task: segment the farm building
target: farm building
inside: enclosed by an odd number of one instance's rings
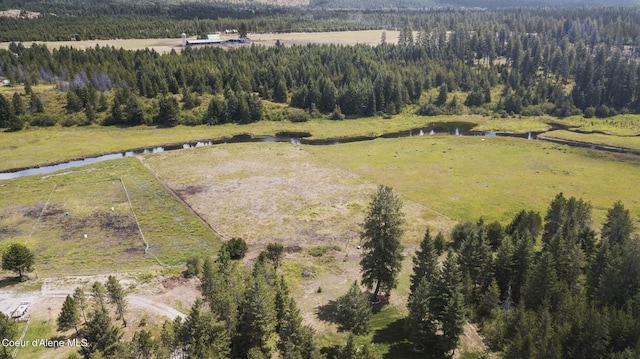
[[[252,42],[249,38],[245,37],[237,39],[236,38],[228,39],[222,39],[219,34],[211,34],[207,35],[207,39],[200,39],[190,40],[186,38],[186,33],[181,34],[182,46],[203,45],[220,45],[230,43],[238,43],[242,44]]]
[[[211,34],[207,35],[207,39],[188,40],[185,33],[183,33],[181,37],[182,39],[182,46],[197,45],[222,44],[226,41],[221,39],[219,34]]]

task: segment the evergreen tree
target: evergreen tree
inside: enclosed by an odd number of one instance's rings
[[[442,83],[440,87],[439,88],[439,94],[435,102],[435,105],[439,106],[443,106],[447,102],[448,94],[448,87],[446,83]]]
[[[40,95],[38,95],[32,92],[31,94],[30,101],[30,108],[31,112],[40,113],[44,113],[44,103]]]
[[[179,108],[178,103],[174,96],[166,95],[162,95],[158,101],[158,105],[159,111],[157,116],[155,120],[159,124],[168,127],[173,127],[178,124]]]
[[[601,231],[601,237],[603,241],[608,241],[611,245],[620,246],[628,243],[634,230],[633,222],[630,216],[629,211],[625,209],[621,201],[617,201],[612,208],[608,210],[607,219]]]
[[[190,311],[188,316],[180,329],[179,336],[186,354],[191,357],[198,358],[226,358],[230,353],[230,338],[229,333],[226,328],[224,322],[218,320],[217,316],[209,311],[202,310],[202,301],[197,299]]]
[[[75,91],[68,91],[67,94],[67,101],[66,108],[68,112],[73,113],[81,111],[83,108],[83,104],[82,102],[78,96]]]
[[[153,357],[154,351],[156,345],[152,337],[151,332],[144,330],[135,332],[132,339],[131,344],[133,355],[136,359],[150,359]]]
[[[347,339],[347,341],[345,345],[339,353],[338,358],[339,359],[358,359],[358,352],[354,339],[354,334],[350,333]]]
[[[106,311],[105,303],[106,291],[105,287],[100,283],[101,282],[95,281],[91,289],[91,293],[94,300],[94,306],[98,309],[102,311]]]
[[[63,303],[62,308],[57,320],[58,331],[62,332],[70,329],[75,328],[77,334],[79,335],[77,326],[80,322],[80,313],[78,305],[75,299],[70,295],[68,295]]]
[[[560,291],[557,274],[555,270],[555,264],[552,255],[549,251],[545,251],[541,255],[528,277],[524,288],[523,297],[526,307],[532,309],[536,310],[544,304],[549,305],[556,305],[559,299]]]
[[[106,95],[103,93],[101,93],[98,101],[98,105],[96,109],[99,112],[103,112],[107,110],[108,108],[108,101]]]
[[[10,340],[14,340],[17,334],[17,324],[15,320],[2,312],[0,312],[0,341]],[[2,354],[2,359],[11,357],[7,351],[9,345],[2,345],[3,349]]]
[[[441,348],[446,352],[454,350],[457,346],[464,322],[464,301],[461,290],[461,275],[457,265],[457,260],[452,251],[449,251],[446,259],[443,264],[439,278],[432,286],[432,292],[429,303],[429,310],[434,320],[440,323],[442,334],[440,337]]]
[[[400,242],[403,232],[401,227],[404,222],[404,215],[401,210],[402,204],[398,196],[394,194],[391,188],[381,185],[373,197],[368,209],[363,227],[364,231],[359,235],[364,241],[360,264],[362,269],[362,282],[369,290],[375,285],[375,289],[371,299],[372,303],[378,301],[378,294],[381,289],[387,293],[397,285],[397,275],[401,268],[402,262],[402,252],[403,248]]]
[[[15,92],[12,97],[12,103],[13,111],[16,116],[20,116],[24,114],[25,114],[24,104],[23,103],[22,96],[17,92]]]
[[[11,104],[4,95],[0,95],[0,127],[8,128],[13,121],[16,116],[14,112],[13,108]]]
[[[95,110],[90,106],[89,106],[85,108],[84,112],[86,119],[86,124],[90,124],[95,122],[96,118]]]
[[[247,292],[242,309],[242,314],[238,330],[238,334],[240,337],[240,351],[245,352],[252,348],[257,348],[268,357],[275,351],[277,342],[277,335],[276,331],[277,319],[277,313],[275,305],[275,294],[271,285],[267,282],[265,268],[261,266],[256,266],[257,270],[252,279]]]
[[[87,301],[85,293],[82,288],[78,287],[77,287],[73,293],[73,297],[76,302],[77,303],[83,317],[84,323],[88,322],[87,321],[86,317]]]
[[[543,242],[545,243],[549,242],[554,235],[560,231],[563,223],[566,217],[566,200],[563,195],[563,193],[559,193],[554,199],[551,203],[544,220],[545,220],[544,230],[543,237]]]
[[[433,240],[431,237],[429,228],[427,228],[419,249],[415,254],[413,258],[413,273],[411,276],[410,293],[413,293],[421,282],[424,277],[429,281],[433,280],[438,273],[437,256],[434,246]]]
[[[110,275],[106,284],[106,288],[109,298],[112,303],[116,305],[116,309],[118,314],[123,322],[123,326],[126,327],[127,325],[124,314],[126,307],[127,303],[126,298],[126,294],[119,282],[115,277]]]
[[[97,309],[93,314],[85,329],[82,332],[83,337],[87,340],[87,345],[81,347],[79,351],[86,359],[93,358],[93,354],[99,351],[101,353],[107,357],[113,355],[123,335],[118,328],[113,325],[107,313],[103,310]]]
[[[183,88],[183,95],[182,99],[183,105],[183,109],[188,110],[190,110],[196,107],[196,102],[192,93],[187,88]]]
[[[284,103],[287,101],[288,93],[288,89],[284,77],[279,78],[276,82],[275,80],[273,92],[272,99],[275,102]]]
[[[17,272],[19,276],[19,280],[22,281],[23,275],[32,270],[35,259],[34,253],[24,245],[16,243],[9,245],[9,246],[2,255],[2,269]]]
[[[145,123],[144,112],[142,107],[136,96],[132,96],[127,99],[124,107],[122,116],[124,117],[124,121],[129,125],[140,125]]]
[[[432,302],[431,294],[432,285],[428,277],[422,277],[415,289],[411,291],[407,307],[408,307],[409,313],[405,321],[410,338],[415,344],[425,346],[434,341],[436,334],[437,324],[431,311],[430,303]]]
[[[215,95],[211,100],[203,117],[203,122],[209,125],[215,125],[224,122],[224,103],[218,99]]]
[[[318,359],[322,357],[315,343],[314,337],[314,332],[312,328],[302,324],[302,318],[293,298],[287,297],[285,301],[284,309],[281,324],[279,328],[280,345],[280,349],[283,354],[292,357],[297,357],[313,359]]]
[[[438,257],[443,253],[446,248],[446,241],[444,235],[440,232],[439,231],[434,240],[434,248],[435,252]]]
[[[350,287],[346,294],[337,299],[336,304],[336,320],[344,330],[348,330],[357,335],[361,335],[369,333],[371,329],[370,321],[372,314],[371,307],[367,301],[366,295],[362,293],[356,280]]]
[[[113,124],[123,124],[125,120],[125,117],[123,111],[122,104],[120,98],[121,97],[117,95],[115,96],[114,96],[111,108],[111,119],[110,123]]]

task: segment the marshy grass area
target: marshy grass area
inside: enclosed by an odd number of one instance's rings
[[[274,136],[279,133],[308,133],[313,140],[344,138],[360,136],[374,136],[426,127],[435,123],[469,123],[472,131],[489,131],[524,134],[551,131],[554,122],[566,127],[570,130],[548,132],[551,137],[623,147],[638,150],[640,146],[636,135],[640,134],[640,117],[636,115],[622,115],[605,119],[586,119],[578,116],[560,120],[549,117],[495,118],[478,115],[450,116],[416,116],[409,110],[390,118],[376,117],[333,121],[323,118],[314,119],[307,122],[293,123],[289,121],[262,121],[247,125],[228,124],[215,126],[179,126],[172,128],[161,128],[142,126],[124,128],[99,126],[38,128],[34,127],[18,132],[0,132],[0,171],[29,167],[116,152],[162,145],[232,137],[236,135],[249,134],[256,136]]]
[[[633,135],[625,136],[618,136],[599,133],[578,133],[573,131],[561,130],[551,131],[545,134],[546,137],[555,138],[562,140],[582,142],[581,143],[598,145],[611,146],[623,148],[631,150],[635,152],[640,152],[640,136]]]
[[[455,221],[467,220],[474,221],[483,216],[485,220],[507,222],[522,209],[539,211],[544,214],[550,201],[559,192],[591,202],[594,208],[593,217],[597,229],[603,223],[607,209],[620,199],[637,219],[640,214],[640,200],[636,186],[640,163],[636,156],[618,155],[538,141],[504,137],[481,137],[425,136],[397,139],[378,139],[374,141],[327,147],[307,147],[306,150],[332,164],[374,182],[389,185],[406,197]]]
[[[380,117],[339,121],[320,119],[299,123],[293,123],[289,121],[263,121],[247,125],[228,124],[215,126],[179,126],[172,128],[161,128],[142,126],[125,128],[97,126],[73,127],[32,128],[18,132],[0,132],[0,170],[5,170],[28,167],[138,148],[226,137],[243,134],[274,136],[280,132],[309,132],[312,139],[342,138],[356,136],[373,136],[426,126],[430,123],[444,121],[461,121],[461,118],[430,117],[407,115],[398,115],[391,120]],[[481,120],[479,116],[462,117],[462,121],[475,122]]]

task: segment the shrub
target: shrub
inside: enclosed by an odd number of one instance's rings
[[[202,271],[204,261],[199,257],[192,257],[187,260],[186,264],[186,268],[184,272],[184,276],[187,278],[190,278],[195,276],[199,276]]]
[[[182,118],[181,123],[186,126],[195,126],[203,124],[203,120],[202,116],[196,116],[192,113],[187,113],[182,115]]]
[[[594,117],[596,113],[596,109],[593,107],[587,107],[584,111],[584,117],[587,118],[592,118]]]
[[[417,113],[418,115],[427,116],[434,116],[441,115],[443,111],[437,106],[433,104],[423,104],[419,109]]]
[[[248,248],[247,243],[241,238],[234,237],[224,244],[232,260],[239,260],[245,257]]]
[[[340,108],[337,104],[329,117],[330,120],[344,120],[345,117],[344,114],[343,115]]]
[[[289,110],[286,116],[291,122],[307,122],[309,119],[309,115],[306,111],[298,109],[289,109]]]
[[[57,122],[56,119],[48,115],[43,114],[39,113],[40,114],[34,114],[33,117],[30,122],[30,125],[34,126],[43,127],[50,127],[55,126],[56,122]]]
[[[342,249],[338,246],[336,245],[330,246],[324,245],[322,246],[316,246],[309,249],[308,252],[312,257],[320,257],[327,253],[329,251],[339,251]]]

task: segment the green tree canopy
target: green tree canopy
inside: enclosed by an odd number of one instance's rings
[[[113,354],[123,335],[118,328],[113,325],[107,313],[99,307],[93,314],[85,329],[81,333],[87,341],[88,345],[80,347],[80,353],[86,358],[92,357],[92,354],[98,351],[104,355],[109,356]]]
[[[25,273],[31,271],[35,260],[34,257],[34,253],[24,245],[15,243],[10,245],[8,249],[3,253],[2,260],[2,269],[17,272],[19,276],[20,282]]]
[[[0,311],[0,341],[5,339],[9,340],[13,340],[17,333],[17,325],[15,321],[7,315]],[[10,358],[9,353],[7,353],[7,346],[3,345],[2,358]]]
[[[80,322],[80,312],[78,304],[72,295],[67,295],[62,307],[61,311],[57,319],[58,330],[62,332],[70,329],[75,328],[77,334],[79,334],[78,331],[77,326]]]
[[[375,290],[371,300],[376,303],[380,289],[388,292],[397,286],[397,277],[402,265],[402,247],[400,240],[403,234],[404,213],[401,211],[402,203],[398,196],[394,194],[391,188],[381,185],[373,196],[367,212],[360,237],[364,241],[360,264],[362,269],[362,283],[369,289],[373,288],[375,283]]]
[[[346,294],[337,299],[336,318],[337,322],[341,325],[344,330],[348,330],[357,335],[361,335],[369,333],[371,329],[370,319],[372,315],[372,311],[371,307],[367,301],[367,297],[361,290],[356,280],[354,281],[350,287]]]

